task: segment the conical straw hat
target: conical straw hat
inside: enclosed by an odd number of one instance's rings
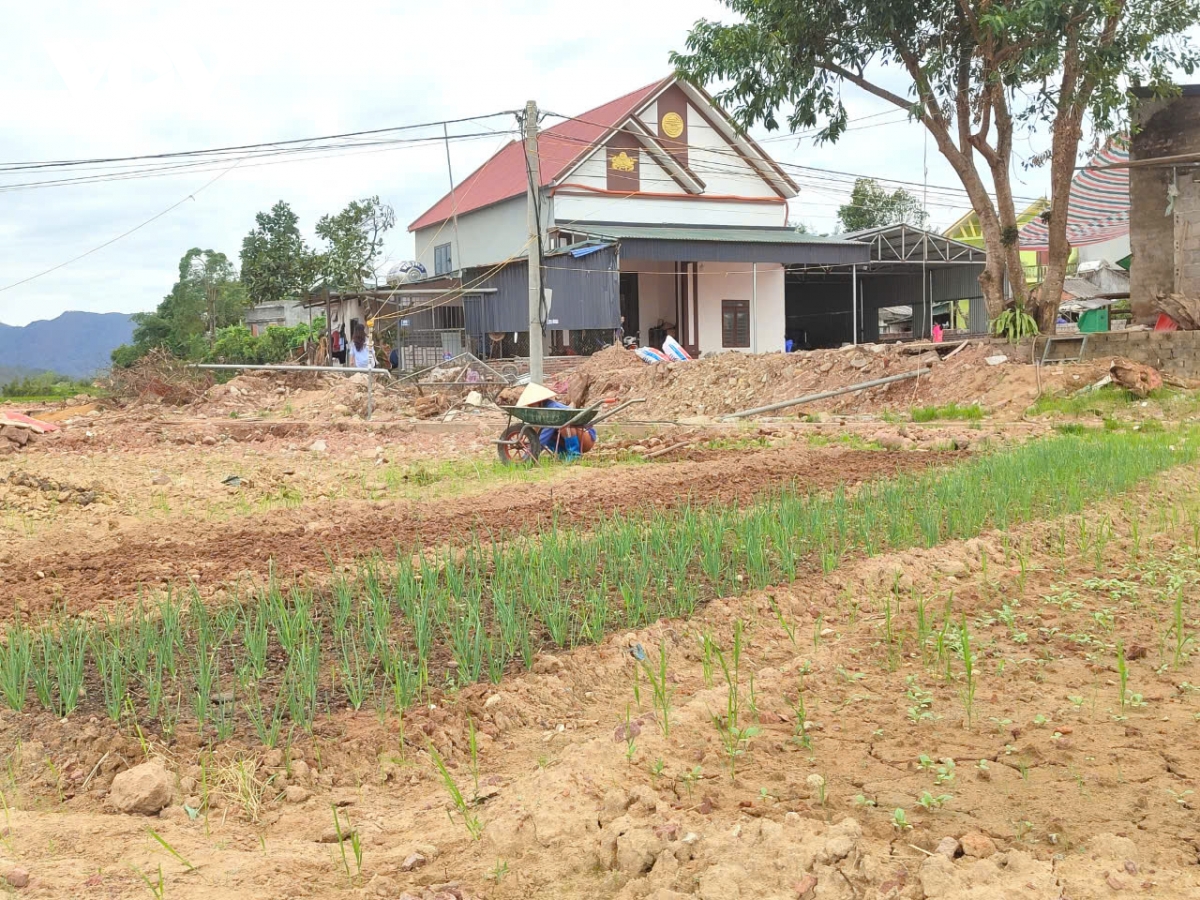
[[[554,391],[542,385],[531,383],[525,388],[517,402],[516,406],[521,407],[528,407],[553,398],[557,395]]]

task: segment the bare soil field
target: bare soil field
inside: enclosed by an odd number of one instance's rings
[[[491,462],[499,419],[482,414],[450,433],[425,433],[400,422],[314,421],[294,396],[291,415],[226,415],[211,407],[69,410],[63,434],[6,458],[0,472],[0,574],[7,631],[0,655],[0,889],[34,897],[372,897],[424,900],[528,898],[906,900],[1200,896],[1197,818],[1200,597],[1200,436],[1158,401],[1014,410],[1033,423],[866,421],[667,431],[613,439],[588,463],[504,472]],[[645,461],[645,448],[677,445],[679,452]]]

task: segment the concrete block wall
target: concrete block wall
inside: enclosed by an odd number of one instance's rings
[[[1162,373],[1185,379],[1200,379],[1200,331],[1155,332],[1151,331],[1117,331],[1089,334],[1085,355],[1086,359],[1120,356],[1157,368]]]
[[[1177,183],[1179,192],[1174,209],[1174,227],[1175,287],[1177,292],[1189,297],[1200,295],[1200,182],[1192,171],[1178,174]]]

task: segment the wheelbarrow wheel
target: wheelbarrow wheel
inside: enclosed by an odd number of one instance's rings
[[[497,450],[500,460],[508,465],[522,462],[537,462],[541,450],[540,437],[540,430],[530,425],[519,423],[513,423],[506,428],[497,444]]]

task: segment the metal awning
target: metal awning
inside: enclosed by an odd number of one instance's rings
[[[903,223],[857,231],[842,235],[844,239],[868,244],[871,249],[871,260],[875,268],[888,264],[937,266],[967,264],[983,265],[986,261],[986,251],[968,244],[948,237]]]
[[[870,259],[870,246],[857,241],[808,235],[786,227],[721,227],[674,225],[634,225],[600,223],[596,224],[574,224],[560,228],[560,232],[585,238],[620,243],[622,258],[663,261],[778,263],[786,265],[847,265],[867,263]]]

